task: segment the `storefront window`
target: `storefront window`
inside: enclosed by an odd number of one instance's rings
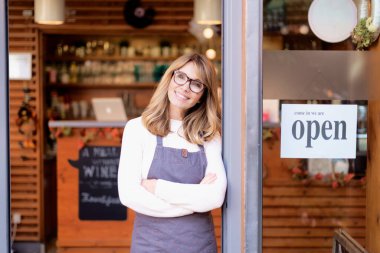
[[[378,185],[372,177],[378,177],[373,170],[377,164],[371,160],[373,150],[367,147],[377,147],[375,136],[378,126],[378,121],[371,120],[377,109],[376,76],[377,48],[372,45],[365,51],[356,51],[358,45],[353,42],[353,37],[349,34],[338,42],[329,41],[318,32],[310,21],[312,1],[290,0],[264,0],[263,25],[263,191],[263,206],[262,211],[263,231],[262,235],[263,243],[262,249],[263,253],[308,252],[332,252],[334,233],[341,228],[357,245],[361,245],[370,252],[379,252],[380,246],[372,237],[371,233],[376,233],[372,222],[376,209],[374,202],[377,193],[373,193]],[[344,115],[355,120],[350,131],[343,119]],[[359,5],[354,5],[356,14],[352,17],[355,21],[361,9]],[[299,150],[297,144],[305,142]],[[295,108],[290,114],[288,108]],[[342,152],[351,149],[350,154]],[[295,142],[289,142],[291,136]],[[337,108],[344,108],[341,113]],[[329,117],[337,119],[329,121]],[[341,15],[336,9],[336,15]]]

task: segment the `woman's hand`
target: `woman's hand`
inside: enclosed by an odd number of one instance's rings
[[[200,183],[201,184],[212,184],[217,178],[216,174],[214,173],[208,173],[202,180]]]
[[[155,179],[145,179],[141,181],[141,185],[148,191],[153,194],[155,194],[156,185],[156,181],[158,180]]]

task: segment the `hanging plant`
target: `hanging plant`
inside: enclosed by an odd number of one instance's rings
[[[359,50],[364,50],[370,47],[372,43],[376,40],[375,35],[375,33],[377,29],[375,25],[373,24],[371,16],[367,18],[364,18],[360,20],[352,33],[352,42],[356,45],[356,49]]]
[[[351,34],[352,41],[356,46],[356,50],[363,50],[367,49],[376,41],[379,36],[380,32],[380,0],[371,0],[371,16],[369,16],[368,7],[368,0],[361,0],[359,7],[359,21]]]

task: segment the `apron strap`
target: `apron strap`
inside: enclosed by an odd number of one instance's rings
[[[163,142],[162,137],[157,135],[156,138],[157,142],[157,146],[162,147],[163,146]]]

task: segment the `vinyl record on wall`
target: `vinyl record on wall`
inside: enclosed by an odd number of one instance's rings
[[[124,10],[124,16],[125,22],[133,27],[141,29],[146,27],[152,24],[154,20],[154,17],[156,13],[154,9],[152,8],[147,8],[142,6],[140,0],[129,0],[125,3]]]

